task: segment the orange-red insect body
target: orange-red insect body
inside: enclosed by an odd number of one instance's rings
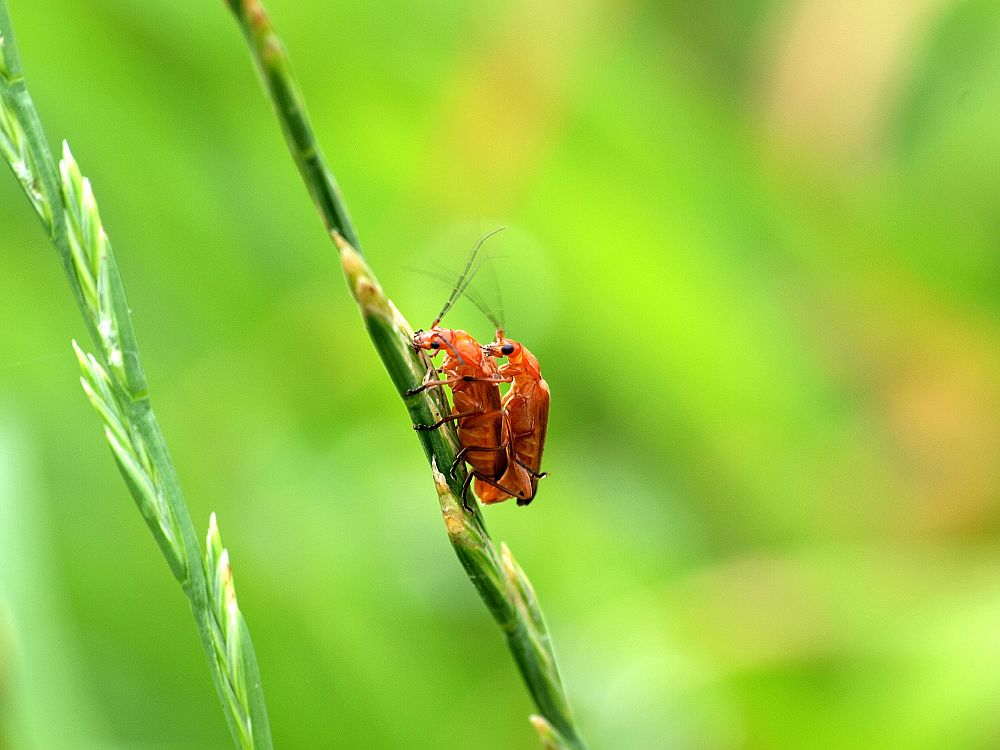
[[[507,447],[507,464],[505,472],[498,481],[476,489],[483,504],[499,502],[511,496],[516,497],[518,505],[528,505],[537,494],[538,480],[546,475],[540,469],[547,429],[550,400],[550,391],[547,383],[542,376],[537,358],[519,342],[504,338],[502,329],[497,331],[497,340],[483,347],[484,353],[493,358],[507,357],[507,362],[499,367],[500,376],[511,381],[510,389],[502,398],[503,422],[503,441]]]
[[[433,352],[444,351],[446,356],[439,369],[445,378],[426,381],[409,393],[415,393],[430,387],[450,386],[453,396],[453,413],[431,425],[415,425],[415,429],[422,430],[436,429],[446,422],[456,421],[460,448],[452,472],[462,460],[470,465],[471,471],[463,491],[463,504],[469,481],[476,478],[476,491],[479,495],[488,481],[494,481],[503,475],[507,466],[507,452],[503,437],[501,397],[497,384],[503,380],[496,365],[469,333],[458,329],[442,329],[435,324],[430,330],[416,332],[413,342],[415,348],[428,350]]]

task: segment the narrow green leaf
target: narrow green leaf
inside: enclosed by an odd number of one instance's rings
[[[216,631],[201,550],[161,430],[150,405],[145,378],[120,273],[102,223],[91,183],[85,179],[65,142],[62,161],[57,168],[24,80],[6,2],[0,0],[0,151],[36,209],[54,245],[99,356],[87,355],[73,342],[83,375],[81,385],[105,426],[105,434],[123,478],[163,554],[188,597],[216,689],[235,743],[242,748],[268,750],[272,747],[260,680],[248,631],[238,611],[239,659],[218,658]],[[228,664],[237,670],[235,686],[243,697],[242,706],[231,703]],[[246,711],[254,717],[252,734],[247,731]]]

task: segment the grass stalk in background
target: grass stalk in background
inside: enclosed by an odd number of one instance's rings
[[[179,584],[187,595],[235,744],[244,750],[270,750],[272,742],[253,646],[236,601],[228,555],[222,547],[213,513],[204,558],[162,433],[152,408],[121,278],[89,181],[83,177],[66,144],[57,169],[25,82],[5,0],[0,0],[0,152],[15,174],[55,246],[97,352],[89,355],[73,343],[83,373],[82,386],[104,424],[105,435],[127,486]]]
[[[314,201],[330,237],[336,245],[350,290],[359,306],[366,328],[413,423],[432,423],[450,410],[440,389],[409,396],[406,392],[420,383],[431,362],[411,347],[413,330],[386,295],[361,254],[359,242],[336,183],[317,142],[284,49],[260,0],[225,0],[240,25],[285,136],[288,148]],[[581,750],[586,747],[573,721],[546,627],[534,591],[505,544],[498,549],[487,531],[477,504],[473,513],[464,512],[461,499],[462,474],[452,481],[446,474],[456,455],[457,440],[453,427],[417,433],[431,467],[448,536],[465,570],[500,627],[540,714],[531,718],[545,748]]]

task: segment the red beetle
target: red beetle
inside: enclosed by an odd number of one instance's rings
[[[520,343],[504,337],[502,329],[497,331],[497,340],[483,347],[484,353],[493,358],[507,357],[507,363],[500,366],[499,371],[504,380],[511,380],[511,387],[502,398],[503,422],[503,441],[507,447],[507,467],[499,481],[485,486],[481,492],[477,491],[483,503],[499,502],[510,496],[516,497],[518,505],[528,505],[537,494],[538,480],[547,474],[540,469],[547,429],[550,401],[549,386],[542,376],[537,358]]]

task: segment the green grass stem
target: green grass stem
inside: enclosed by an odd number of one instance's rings
[[[411,348],[413,330],[385,293],[364,258],[335,181],[322,155],[284,49],[262,4],[257,0],[225,0],[240,25],[286,139],[289,150],[337,248],[350,290],[358,304],[365,325],[412,423],[432,423],[451,410],[439,389],[410,396],[405,392],[419,384],[431,365],[429,359]],[[586,747],[573,721],[548,634],[534,590],[504,544],[498,549],[488,533],[477,504],[473,513],[464,511],[460,497],[463,472],[453,479],[447,475],[459,445],[453,427],[416,433],[430,464],[447,533],[462,566],[501,629],[540,715],[532,719],[545,747],[582,750]]]
[[[214,514],[211,518],[206,557],[202,553],[161,429],[154,414],[119,271],[89,180],[82,175],[66,143],[58,168],[52,156],[41,124],[26,85],[5,0],[0,0],[0,152],[20,183],[56,249],[97,351],[90,355],[73,343],[82,371],[81,384],[103,423],[106,437],[124,479],[144,519],[188,599],[234,742],[242,750],[270,750],[272,743],[252,641],[237,605],[228,556],[221,546]]]

